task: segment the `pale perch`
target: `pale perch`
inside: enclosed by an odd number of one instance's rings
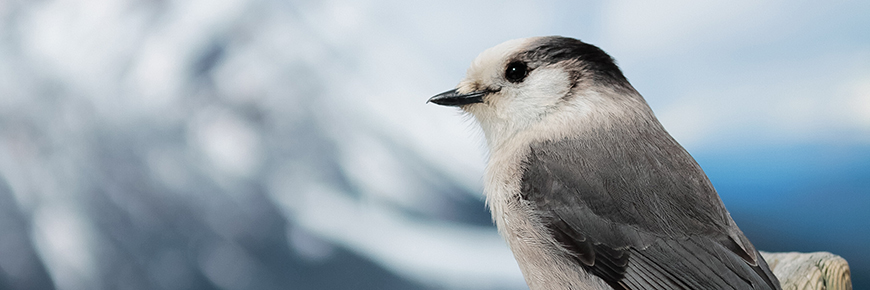
[[[849,266],[845,259],[839,256],[826,252],[800,253],[795,252],[777,253],[761,252],[776,277],[780,280],[783,290],[851,290],[852,286]]]

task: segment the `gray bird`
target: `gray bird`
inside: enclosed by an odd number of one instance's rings
[[[484,51],[473,62],[457,88],[434,96],[429,101],[440,105],[457,106],[474,117],[482,127],[490,153],[485,179],[485,195],[495,223],[511,249],[530,289],[780,289],[779,283],[762,257],[734,222],[705,174],[693,158],[666,132],[642,97],[629,83],[610,56],[597,47],[571,38],[551,36],[511,40]]]

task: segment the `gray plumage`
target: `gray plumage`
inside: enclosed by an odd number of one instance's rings
[[[610,57],[595,46],[565,37],[543,37],[510,41],[486,51],[478,57],[457,89],[433,97],[430,101],[444,105],[459,106],[478,120],[484,130],[491,153],[487,169],[486,195],[496,223],[515,255],[531,289],[781,289],[778,282],[761,256],[735,224],[705,174],[695,161],[661,126],[643,99],[628,82]]]

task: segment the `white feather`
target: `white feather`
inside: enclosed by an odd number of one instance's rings
[[[610,111],[599,90],[580,90],[583,94],[566,100],[565,96],[570,92],[572,84],[571,76],[562,65],[551,65],[534,68],[521,83],[508,82],[504,76],[506,66],[518,53],[526,50],[538,38],[529,38],[508,41],[483,52],[473,62],[457,89],[461,93],[468,93],[480,90],[499,90],[484,97],[483,103],[465,105],[461,108],[471,114],[479,123],[486,138],[490,153],[486,171],[485,190],[487,202],[499,231],[508,243],[531,289],[588,289],[610,289],[605,282],[573,265],[558,254],[560,246],[549,234],[540,220],[532,212],[531,205],[519,197],[522,171],[522,156],[526,155],[530,143],[539,140],[559,138],[569,134],[580,134],[578,125],[586,122],[593,113]],[[595,106],[605,110],[591,110]]]

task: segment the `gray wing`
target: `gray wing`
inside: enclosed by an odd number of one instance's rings
[[[633,140],[614,140],[611,134],[597,136],[594,143],[583,139],[552,141],[533,144],[523,166],[522,198],[528,200],[567,256],[589,272],[609,283],[615,289],[780,289],[779,284],[762,258],[734,224],[706,176],[691,156],[669,137],[648,136]]]

